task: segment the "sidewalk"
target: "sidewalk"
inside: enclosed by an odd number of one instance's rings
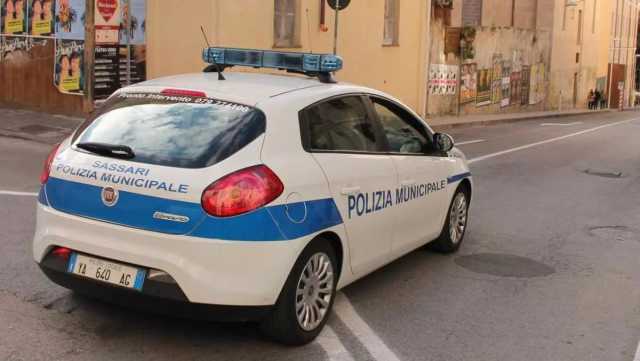
[[[73,131],[84,119],[73,117],[43,113],[33,111],[4,108],[0,108],[0,136],[15,138],[24,139],[46,144],[56,144],[73,132]]]
[[[46,144],[55,144],[68,135],[84,120],[81,118],[58,115],[54,115],[32,111],[0,108],[0,136],[10,137],[29,140]],[[540,112],[529,112],[502,114],[486,114],[457,116],[448,116],[429,118],[428,123],[436,130],[441,131],[458,127],[477,126],[544,118],[556,118],[580,115],[603,113],[614,111],[609,109],[592,111],[581,109],[561,112],[556,111]]]
[[[610,109],[595,110],[581,109],[574,109],[566,111],[550,111],[528,112],[497,114],[483,114],[455,116],[439,116],[428,119],[429,125],[436,130],[440,131],[460,127],[477,126],[513,122],[522,120],[526,120],[548,118],[557,118],[581,115],[604,113],[615,111]]]

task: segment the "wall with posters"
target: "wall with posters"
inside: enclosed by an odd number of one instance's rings
[[[429,113],[434,115],[449,114],[469,114],[510,112],[543,110],[546,106],[549,81],[547,71],[549,69],[551,42],[551,33],[546,30],[517,29],[509,27],[475,27],[472,57],[461,61],[458,54],[451,52],[445,55],[445,29],[433,28],[432,37],[443,39],[432,41],[431,56],[450,64],[461,64],[460,87],[459,99],[455,96],[451,98],[429,94]]]
[[[0,0],[0,89],[0,104],[32,108],[45,111],[68,114],[82,114],[83,98],[86,78],[95,74],[84,74],[85,20],[86,0]],[[146,0],[88,0],[96,2],[96,26],[111,31],[95,50],[96,54],[95,75],[97,82],[96,92],[103,99],[122,86],[146,80]],[[98,88],[104,79],[110,80],[106,87]],[[125,20],[130,14],[130,21]]]

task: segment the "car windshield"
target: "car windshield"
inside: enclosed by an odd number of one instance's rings
[[[265,130],[265,117],[261,111],[245,105],[209,98],[186,96],[165,95],[154,93],[121,93],[108,101],[97,115],[85,122],[77,132],[74,141],[76,145],[106,145],[114,147],[128,147],[134,155],[131,161],[167,166],[187,168],[201,168],[213,165],[229,157],[263,134]],[[86,147],[79,147],[85,150],[92,148]]]

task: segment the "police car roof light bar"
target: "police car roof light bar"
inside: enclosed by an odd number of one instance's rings
[[[341,57],[333,54],[317,54],[293,52],[283,52],[249,49],[209,47],[203,50],[203,60],[209,64],[215,64],[222,69],[234,66],[244,66],[256,68],[266,68],[284,70],[288,72],[304,74],[308,76],[318,77],[321,82],[332,83],[336,83],[332,73],[341,70],[343,66],[343,61]]]

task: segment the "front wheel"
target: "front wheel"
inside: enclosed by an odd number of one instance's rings
[[[468,221],[469,197],[469,192],[462,186],[456,190],[448,211],[447,217],[439,238],[429,245],[431,249],[443,253],[453,253],[458,250],[464,238]]]
[[[336,293],[337,275],[337,268],[335,252],[327,240],[318,237],[302,253],[296,262],[289,276],[273,311],[261,324],[261,328],[266,335],[279,342],[289,345],[304,345],[314,340],[325,325],[331,310]]]

